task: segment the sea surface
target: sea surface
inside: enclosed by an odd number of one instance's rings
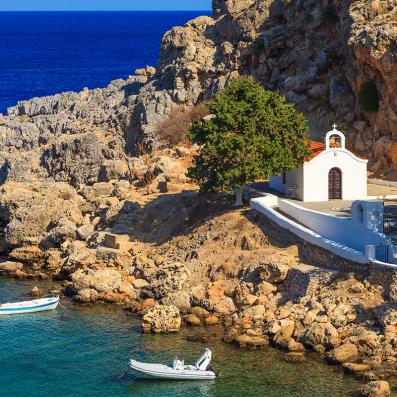
[[[17,101],[67,91],[78,91],[86,87],[91,88],[104,87],[112,80],[118,78],[126,78],[138,68],[148,65],[155,66],[159,55],[161,40],[164,33],[176,25],[184,25],[188,20],[210,12],[202,12],[0,12],[0,113],[5,113],[7,107],[15,105]]]
[[[213,328],[208,329],[209,338],[206,343],[187,341],[202,330],[186,330],[176,335],[141,335],[138,318],[118,308],[110,306],[78,306],[64,299],[56,311],[27,315],[0,317],[0,397],[41,397],[45,396],[64,397],[172,397],[340,397],[351,396],[360,386],[354,378],[344,376],[340,369],[326,365],[313,357],[301,364],[283,362],[283,353],[271,348],[259,351],[249,351],[222,344]],[[193,363],[207,345],[214,353],[213,364],[222,374],[214,381],[187,382],[138,380],[128,375],[123,375],[128,367],[128,360],[133,357],[142,361],[169,363],[178,351],[187,362]],[[32,286],[31,282],[17,282],[0,278],[0,302],[26,299]]]

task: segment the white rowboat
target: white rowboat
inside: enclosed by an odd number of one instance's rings
[[[52,310],[58,306],[59,302],[59,296],[49,296],[51,297],[46,297],[39,299],[28,301],[19,302],[13,303],[7,303],[0,305],[0,315],[23,314],[43,311]]]
[[[207,370],[210,364],[212,354],[209,349],[205,349],[204,353],[197,361],[194,365],[185,365],[183,360],[181,360],[176,357],[171,365],[142,363],[135,360],[130,360],[130,367],[131,371],[136,377],[150,379],[186,380],[207,380],[214,379],[216,376],[215,372],[211,370]]]

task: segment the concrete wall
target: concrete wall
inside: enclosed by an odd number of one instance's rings
[[[325,237],[306,227],[297,223],[271,208],[266,205],[262,198],[257,198],[250,201],[251,208],[259,212],[264,215],[272,221],[276,223],[282,228],[286,229],[307,242],[327,250],[347,260],[363,264],[368,264],[368,259],[364,254],[364,253],[357,250]]]
[[[326,238],[330,239],[364,253],[366,245],[384,246],[388,245],[387,237],[382,234],[378,233],[366,228],[365,224],[357,221],[353,221],[348,218],[343,218],[306,209],[295,204],[287,200],[279,200],[279,210],[290,216],[302,224]]]
[[[386,274],[378,272],[397,272],[397,264],[386,263],[375,259],[366,257],[363,253],[359,251],[327,238],[292,220],[266,205],[266,201],[262,198],[251,199],[250,205],[252,209],[265,216],[266,220],[285,232],[300,239],[304,242],[306,248],[312,246],[311,250],[308,254],[311,259],[314,255],[316,261],[318,261],[318,253],[324,252],[319,256],[324,258],[318,262],[326,267],[342,270],[355,271],[359,270],[363,271],[372,269],[376,271],[374,274]],[[317,254],[314,253],[313,247],[317,247]],[[327,258],[326,252],[330,253]]]

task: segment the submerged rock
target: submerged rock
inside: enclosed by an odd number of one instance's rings
[[[390,387],[388,382],[386,381],[372,381],[365,385],[361,388],[361,395],[365,397],[382,397],[389,396],[391,393]]]

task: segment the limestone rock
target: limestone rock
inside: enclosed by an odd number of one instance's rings
[[[56,226],[51,229],[50,235],[52,240],[56,243],[62,244],[64,241],[69,239],[72,240],[76,239],[77,228],[75,223],[69,220],[65,219],[62,219],[57,222]]]
[[[385,304],[385,305],[377,307],[375,311],[375,314],[377,319],[381,325],[381,326],[385,328],[388,326],[396,326],[397,324],[397,305],[395,304]]]
[[[175,332],[179,330],[181,325],[181,317],[178,309],[174,306],[168,306],[158,305],[148,310],[148,312],[144,316],[141,323],[142,328],[143,332],[147,333],[151,332],[156,333],[164,333]]]
[[[23,270],[23,264],[18,262],[8,261],[0,263],[0,274],[11,275],[17,274],[15,273]]]
[[[332,312],[330,315],[330,319],[333,325],[338,328],[339,327],[346,325],[356,320],[357,316],[357,315],[356,311],[352,305],[344,304],[339,304]]]
[[[204,321],[205,323],[205,325],[210,326],[216,325],[220,322],[219,321],[218,317],[214,316],[208,316],[210,317],[206,317]]]
[[[96,270],[90,269],[79,269],[71,275],[71,278],[75,288],[79,291],[85,289],[93,289],[99,293],[111,293],[116,291],[120,288],[121,284],[121,277],[120,273],[115,270],[109,269],[100,269]]]
[[[266,258],[257,266],[254,265],[249,267],[246,271],[245,278],[247,282],[257,283],[258,284],[264,281],[271,283],[280,283],[286,279],[289,268],[288,259],[284,257],[276,255],[273,255]]]
[[[344,373],[345,372],[349,374],[355,374],[355,375],[369,371],[371,368],[368,364],[358,363],[344,363],[343,366]]]
[[[187,281],[189,276],[189,272],[185,265],[181,263],[166,263],[161,265],[154,274],[150,276],[149,283],[147,290],[157,299],[161,299],[165,297],[171,293],[176,293],[182,290],[185,285]]]
[[[134,280],[133,280],[132,284],[134,288],[141,289],[147,287],[149,284],[147,280],[143,279],[136,279]]]
[[[302,338],[302,342],[307,345],[313,348],[319,345],[324,347],[326,349],[332,349],[340,345],[340,337],[337,331],[332,324],[328,323],[313,323],[308,329]]]
[[[241,335],[237,335],[233,340],[233,343],[240,347],[253,348],[251,349],[263,348],[267,346],[268,346],[269,342],[267,338],[262,336],[252,336],[245,334]]]
[[[354,344],[350,343],[346,343],[328,352],[327,356],[327,360],[332,363],[336,364],[340,364],[348,362],[352,363],[353,362],[357,360],[358,356],[358,350],[356,346]]]
[[[5,239],[8,244],[13,246],[30,245],[37,245],[48,236],[48,230],[61,219],[66,219],[73,223],[82,221],[82,214],[81,209],[85,202],[70,186],[62,183],[46,183],[24,184],[11,183],[2,186],[0,194],[0,206],[6,209],[7,216],[3,220],[6,224],[5,235]]]
[[[251,317],[254,319],[263,319],[266,315],[266,311],[267,313],[266,307],[263,305],[255,305],[244,310],[244,316]]]
[[[390,387],[388,382],[386,381],[373,381],[368,383],[361,388],[361,395],[367,397],[380,397],[389,396],[391,393]]]
[[[82,240],[86,241],[94,234],[95,230],[93,225],[82,225],[76,230],[78,237]]]
[[[195,326],[199,326],[201,325],[201,321],[198,317],[193,315],[189,315],[185,320],[188,325]]]
[[[44,293],[42,289],[41,289],[36,286],[34,286],[31,290],[30,295],[34,297],[39,297],[43,296]]]
[[[44,253],[43,252],[40,248],[34,245],[28,245],[30,246],[25,246],[17,248],[16,248],[9,253],[9,258],[16,261],[26,263],[36,263],[40,262],[43,258]]]

